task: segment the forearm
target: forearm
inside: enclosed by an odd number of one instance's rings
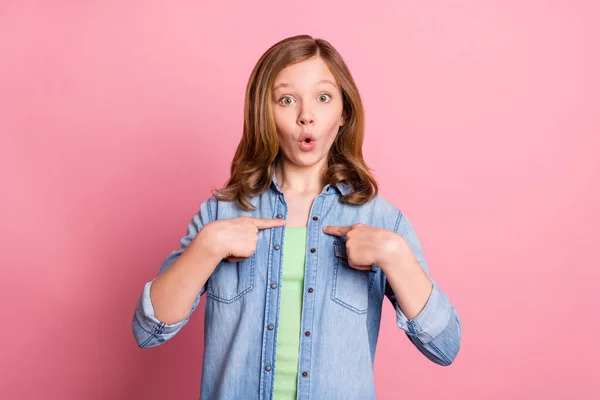
[[[433,288],[433,284],[427,275],[414,258],[407,263],[392,262],[388,265],[381,267],[396,297],[399,306],[404,314],[409,320],[414,318],[422,311],[430,296]]]
[[[174,324],[184,319],[189,313],[195,300],[221,258],[215,255],[204,246],[201,241],[194,240],[179,258],[167,270],[154,280],[150,289],[150,295],[155,318],[167,324]],[[199,237],[195,239],[203,239]]]
[[[389,279],[386,284],[386,293],[396,310],[396,318],[398,327],[404,330],[415,346],[428,358],[438,364],[446,366],[453,362],[460,348],[461,336],[460,320],[456,311],[446,295],[441,291],[436,282],[430,281],[431,286],[426,285],[422,280],[406,275],[407,283],[393,286]],[[394,280],[403,278],[399,275],[392,272],[388,274]],[[415,287],[423,285],[422,289],[409,288],[412,281]]]
[[[385,294],[395,307],[397,326],[406,332],[413,344],[429,359],[441,365],[450,365],[454,360],[460,348],[461,336],[461,326],[457,312],[447,296],[440,288],[435,280],[430,276],[426,259],[413,226],[405,216],[399,215],[394,232],[400,235],[401,239],[397,236],[389,236],[387,256],[383,257],[380,266],[385,276]]]

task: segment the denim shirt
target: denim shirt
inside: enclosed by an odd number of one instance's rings
[[[375,399],[373,368],[384,296],[388,298],[395,309],[397,325],[425,357],[443,367],[452,363],[460,348],[461,326],[456,310],[429,273],[422,249],[412,225],[403,213],[380,194],[365,205],[343,204],[338,197],[352,190],[350,185],[326,185],[312,203],[307,228],[306,261],[299,354],[298,400],[315,399]],[[146,284],[136,306],[132,323],[133,333],[140,348],[154,347],[170,339],[180,331],[199,304],[200,296],[206,292],[204,352],[200,399],[271,399],[273,391],[279,314],[286,311],[279,308],[284,246],[284,226],[259,231],[255,254],[240,262],[220,261],[197,297],[187,317],[176,324],[166,324],[155,317],[149,293],[154,279]],[[360,223],[391,230],[403,236],[420,264],[432,281],[433,289],[423,310],[411,321],[404,315],[381,268],[373,264],[371,271],[353,269],[348,264],[344,238],[325,234],[321,229],[328,225],[350,225]],[[180,240],[181,246],[166,257],[159,271],[160,276],[184,251],[203,226],[213,221],[245,216],[264,218],[286,218],[289,209],[274,175],[268,191],[250,198],[256,211],[244,211],[234,202],[219,202],[212,196],[201,203],[200,210],[189,223],[187,234]]]

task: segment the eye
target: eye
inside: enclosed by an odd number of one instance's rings
[[[288,96],[285,96],[281,98],[279,102],[281,105],[288,106],[293,104],[295,100],[292,98]]]
[[[320,94],[318,98],[320,102],[325,103],[329,102],[331,99],[331,95],[327,93],[322,93],[324,94]]]

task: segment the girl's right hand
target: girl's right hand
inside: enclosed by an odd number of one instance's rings
[[[258,239],[258,230],[280,227],[286,224],[284,219],[267,219],[248,217],[237,217],[237,218],[222,220],[216,220],[206,225],[201,229],[196,238],[200,238],[199,240],[206,249],[220,259],[226,259],[231,262],[235,262],[240,261],[252,256],[255,252]]]

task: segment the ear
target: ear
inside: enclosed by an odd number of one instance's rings
[[[345,122],[345,118],[343,114],[342,114],[341,118],[340,116],[339,125],[340,127],[344,126]]]

